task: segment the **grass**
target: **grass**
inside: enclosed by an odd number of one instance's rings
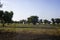
[[[0,28],[0,31],[5,32],[3,31],[12,32],[20,33],[24,33],[29,34],[27,33],[36,34],[43,34],[56,35],[60,35],[60,29],[45,29],[33,28]]]
[[[24,32],[27,33],[40,34],[44,34],[42,33],[47,34],[53,34],[60,35],[60,25],[56,25],[48,24],[40,24],[36,25],[30,24],[20,24],[16,23],[18,24],[13,23],[15,24],[11,24],[9,25],[5,24],[5,27],[1,27],[2,25],[1,23],[0,26],[0,30],[3,31],[15,32],[24,33]]]
[[[11,24],[9,25],[5,24],[5,27],[1,27],[2,24],[0,24],[0,31],[4,32],[5,31],[12,32],[25,33],[26,33],[39,34],[43,34],[56,35],[60,35],[60,25],[56,25],[48,24],[39,24],[41,25],[37,24],[39,25],[27,24]]]
[[[31,24],[22,24],[15,23],[11,24],[8,24],[10,25],[5,24],[5,27],[17,28],[60,28],[60,24],[58,25],[57,23],[56,25],[50,24],[39,24],[35,25]],[[2,27],[2,24],[0,24],[0,27]]]
[[[0,39],[2,39],[2,40],[39,40],[40,39],[41,40],[42,37],[44,40],[46,39],[49,40],[51,37],[53,40],[55,39],[58,40],[60,36],[60,25],[49,25],[49,24],[46,24],[46,25],[45,24],[40,24],[40,25],[32,25],[32,24],[10,24],[10,25],[5,24],[5,27],[1,27],[2,26],[2,24],[0,24]],[[44,38],[46,38],[44,39]],[[55,38],[53,39],[53,38]]]

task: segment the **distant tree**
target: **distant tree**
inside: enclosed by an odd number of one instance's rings
[[[35,26],[38,21],[38,16],[30,16],[28,19],[29,24],[30,23],[33,23]]]
[[[13,21],[13,23],[19,23],[19,21]]]
[[[31,17],[29,17],[27,22],[30,23],[32,23],[32,21]]]
[[[48,21],[48,24],[52,23],[50,22],[52,21]]]
[[[42,19],[40,19],[39,22],[39,24],[43,23]]]
[[[54,25],[55,23],[55,19],[53,17],[51,20]]]
[[[27,21],[23,19],[24,20],[20,20],[20,24],[21,23],[25,24]]]
[[[58,25],[60,22],[60,18],[56,18],[55,21]]]
[[[50,24],[51,22],[49,20],[45,19],[44,22],[46,24]]]
[[[48,23],[48,20],[45,19],[44,22],[45,24]]]

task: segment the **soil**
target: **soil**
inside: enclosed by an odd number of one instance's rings
[[[33,34],[27,33],[29,34],[24,33],[20,33],[12,32],[0,32],[0,40],[60,40],[60,34],[59,36],[53,35],[41,34]]]

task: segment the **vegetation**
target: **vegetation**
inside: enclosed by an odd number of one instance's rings
[[[43,29],[35,28],[37,29],[33,28],[1,28],[0,31],[0,39],[5,40],[41,40],[39,39],[44,40],[46,39],[47,40],[56,40],[60,39],[59,36],[60,38],[60,29]]]
[[[43,20],[41,18],[39,21],[39,24],[42,24],[43,22]]]
[[[4,24],[7,23],[11,23],[12,22],[13,12],[11,11],[12,12],[5,11],[5,12],[1,10],[0,11],[0,20],[2,24],[3,22],[3,26],[4,28]]]
[[[38,16],[32,16],[28,18],[28,23],[33,23],[35,25],[38,21]]]
[[[44,22],[46,24],[50,24],[51,22],[45,19]]]
[[[60,18],[54,18],[56,19],[52,18],[51,20],[52,21],[50,21],[46,19],[45,20],[41,19],[39,20],[38,18],[40,17],[36,16],[31,16],[26,19],[28,20],[23,20],[25,19],[18,21],[13,21],[12,18],[14,13],[12,12],[14,11],[7,12],[9,11],[5,11],[5,12],[2,10],[0,10],[0,23],[3,23],[3,28],[4,26],[5,22],[6,23],[10,24],[8,23],[16,23],[29,24],[31,23],[35,25],[38,23],[39,24],[44,24],[42,23],[47,24],[60,24]]]
[[[27,21],[23,19],[22,21],[21,19],[19,23],[25,24]]]
[[[51,21],[50,21],[46,19],[42,20],[44,19],[39,19],[39,17],[35,15],[36,16],[31,16],[26,19],[28,20],[23,19],[19,21],[13,21],[12,18],[14,14],[14,12],[12,11],[8,12],[10,11],[6,11],[0,10],[0,40],[51,40],[49,39],[54,40],[60,40],[60,18],[52,18]],[[0,4],[0,7],[4,6],[2,5],[4,4]]]
[[[51,39],[52,40],[53,39],[53,40],[56,39],[56,40],[59,39],[60,36],[60,19],[59,18],[55,18],[55,19],[54,18],[50,21],[46,19],[44,20],[43,19],[40,19],[40,20],[38,19],[39,18],[38,16],[31,16],[27,18],[27,20],[24,20],[24,19],[19,21],[13,21],[12,18],[13,17],[13,12],[11,11],[11,12],[6,11],[4,12],[4,11],[0,10],[0,40],[40,40],[40,39],[43,40],[44,39],[45,40],[45,39],[48,40]],[[3,26],[2,26],[3,23]],[[51,22],[51,21],[53,21]],[[44,24],[43,24],[44,23]],[[52,23],[52,24],[51,23]],[[8,25],[9,24],[9,25]]]

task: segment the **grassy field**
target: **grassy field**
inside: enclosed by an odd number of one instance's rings
[[[0,31],[5,32],[5,31],[8,32],[13,32],[20,33],[24,33],[29,34],[27,33],[36,34],[43,34],[56,35],[60,35],[60,29],[45,29],[33,28],[0,28]]]
[[[5,27],[9,27],[16,28],[60,28],[60,24],[52,25],[54,24],[39,24],[35,25],[31,24],[22,24],[15,23],[11,24],[7,25],[9,24],[5,24]],[[0,27],[2,27],[2,24],[0,24]]]
[[[58,40],[59,39],[60,40],[60,25],[55,25],[43,24],[38,25],[26,24],[11,24],[9,25],[5,24],[5,27],[1,27],[2,25],[2,24],[0,24],[0,40]]]
[[[44,34],[42,33],[47,34],[51,34],[60,35],[60,24],[58,25],[46,24],[40,24],[36,25],[30,24],[8,24],[10,25],[5,24],[5,27],[2,27],[2,24],[0,24],[0,31],[5,31],[12,32],[16,32],[25,33],[23,32],[27,33],[31,33],[40,34]]]

